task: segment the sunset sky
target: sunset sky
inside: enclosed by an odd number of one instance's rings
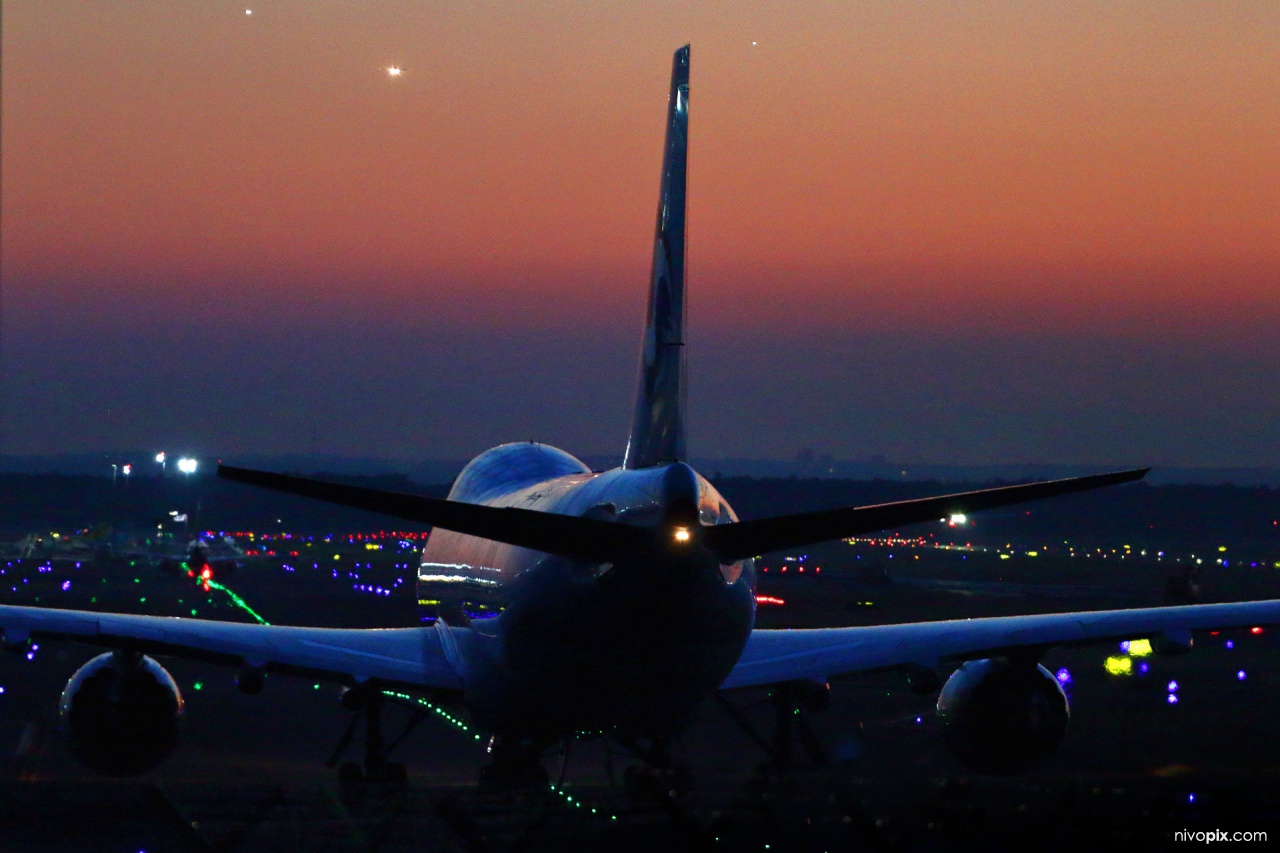
[[[583,455],[623,451],[644,309],[671,51],[691,42],[689,446],[696,457],[791,457],[804,445],[842,458],[882,453],[897,461],[1280,466],[1280,5],[1273,2],[763,3],[292,2],[9,0],[3,4],[3,453],[170,448],[221,456],[310,450],[357,456],[454,459],[511,439],[539,439]]]

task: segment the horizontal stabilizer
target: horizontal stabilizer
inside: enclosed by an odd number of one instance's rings
[[[615,561],[623,555],[654,547],[660,536],[656,529],[603,520],[516,508],[503,508],[445,500],[222,465],[218,466],[218,475],[226,479],[395,517],[547,553],[598,563]],[[1136,470],[1010,486],[863,507],[843,508],[704,527],[698,530],[698,540],[725,564],[771,551],[881,531],[893,527],[929,521],[957,513],[969,513],[1138,480],[1150,469]]]
[[[217,475],[226,479],[386,515],[547,553],[594,562],[608,562],[651,543],[654,533],[648,529],[615,522],[516,508],[500,508],[367,488],[223,465],[218,465]]]
[[[824,541],[868,534],[899,526],[935,520],[957,513],[968,513],[1139,480],[1150,470],[1136,469],[1127,471],[986,489],[962,493],[862,507],[843,508],[741,522],[705,528],[701,533],[704,542],[725,563],[778,550]]]

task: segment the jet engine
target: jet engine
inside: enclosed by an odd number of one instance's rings
[[[947,747],[966,768],[980,773],[1011,774],[1026,770],[1053,752],[1063,740],[1070,715],[1068,700],[1059,681],[1042,666],[996,658],[968,661],[953,673],[944,686],[937,701],[937,715]]]
[[[63,692],[60,703],[62,725],[69,734],[73,752],[80,761],[91,769],[110,776],[133,776],[149,770],[169,755],[175,747],[184,710],[183,700],[174,678],[151,657],[118,651],[103,654],[90,660],[73,675]]]

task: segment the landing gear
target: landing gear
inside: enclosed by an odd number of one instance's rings
[[[687,765],[670,765],[662,768],[654,767],[630,766],[624,770],[623,785],[628,794],[648,798],[660,797],[669,800],[684,800],[692,793],[694,788],[692,773]]]
[[[627,738],[619,738],[618,742],[630,753],[641,760],[644,766],[630,766],[625,769],[623,779],[624,789],[633,794],[641,794],[647,797],[658,797],[667,801],[683,800],[693,791],[692,774],[688,766],[674,763],[671,758],[670,739],[666,737],[654,737],[646,748],[637,741]]]
[[[740,709],[719,693],[715,694],[716,699],[739,727],[769,756],[769,766],[774,772],[785,773],[794,766],[794,745],[797,740],[813,766],[820,767],[827,763],[826,753],[807,719],[807,714],[823,710],[831,703],[828,685],[805,681],[791,681],[775,685],[769,699],[774,712],[774,731],[771,739],[766,740],[749,721]]]
[[[670,739],[666,737],[651,738],[648,748],[633,739],[617,738],[617,742],[646,765],[627,767],[624,773],[624,788],[630,795],[651,802],[660,808],[687,837],[693,849],[701,849],[705,842],[704,834],[697,821],[686,811],[687,801],[693,790],[692,776],[687,766],[673,764],[670,753]]]
[[[827,763],[826,755],[806,716],[806,711],[821,711],[829,705],[829,688],[825,685],[817,685],[812,682],[793,682],[781,683],[775,687],[773,698],[776,717],[774,740],[774,762],[779,771],[789,770],[793,764],[793,737],[800,742],[813,766],[820,767]]]
[[[345,691],[341,700],[343,707],[356,712],[325,766],[338,768],[338,781],[343,791],[358,791],[368,784],[377,784],[395,787],[403,787],[408,779],[404,763],[386,761],[390,754],[421,721],[426,714],[416,708],[403,730],[388,746],[384,741],[381,713],[386,699],[378,688],[367,684]],[[339,761],[354,739],[361,722],[363,722],[364,758],[362,763]]]

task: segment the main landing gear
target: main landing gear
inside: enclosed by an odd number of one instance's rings
[[[716,699],[734,721],[769,757],[769,768],[777,773],[785,773],[794,767],[794,747],[797,741],[814,767],[821,767],[827,763],[827,755],[806,716],[824,710],[830,705],[829,685],[808,681],[792,681],[777,684],[772,689],[768,700],[773,707],[774,729],[771,738],[767,739],[757,731],[743,712],[720,693],[715,694]]]
[[[343,692],[341,703],[344,708],[356,712],[326,764],[329,768],[337,767],[340,787],[347,791],[357,791],[367,784],[378,784],[396,787],[404,786],[408,779],[404,763],[388,761],[390,754],[425,717],[425,712],[415,708],[403,731],[388,744],[385,741],[382,726],[382,711],[387,699],[376,686],[367,683]],[[338,763],[355,738],[356,732],[363,722],[363,761],[359,763],[351,761]]]
[[[623,777],[624,788],[631,794],[638,794],[646,798],[658,798],[659,803],[665,808],[668,802],[685,799],[693,789],[692,775],[689,766],[673,762],[671,751],[671,738],[665,736],[650,738],[647,745],[635,739],[615,736],[616,741],[629,753],[642,762],[641,766],[630,766],[625,769]]]

